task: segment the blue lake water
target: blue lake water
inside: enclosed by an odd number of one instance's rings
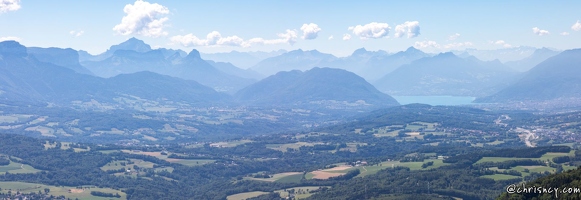
[[[475,98],[476,97],[464,96],[393,96],[401,105],[416,103],[428,104],[433,106],[440,105],[446,105],[450,106],[455,105],[460,105],[473,104],[471,103]]]

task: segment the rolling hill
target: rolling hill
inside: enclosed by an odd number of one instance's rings
[[[307,104],[318,101],[332,100],[337,101],[356,102],[375,105],[373,106],[385,106],[398,105],[397,101],[390,96],[380,92],[362,78],[350,72],[341,69],[323,68],[314,68],[304,72],[296,70],[285,72],[280,72],[264,79],[239,91],[235,94],[235,98],[239,101],[255,105],[258,104],[284,105]]]

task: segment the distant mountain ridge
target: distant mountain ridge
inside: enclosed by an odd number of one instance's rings
[[[148,72],[144,72],[122,75],[108,79],[78,73],[65,67],[46,62],[41,62],[32,54],[27,54],[27,48],[14,41],[0,42],[0,98],[0,102],[11,104],[42,103],[48,102],[60,105],[67,105],[74,101],[89,101],[94,100],[104,102],[115,102],[115,98],[125,95],[131,95],[152,100],[160,100],[164,99],[176,101],[184,101],[192,104],[207,105],[230,101],[230,96],[215,91],[194,81],[189,81]]]
[[[309,70],[315,67],[329,67],[331,62],[338,58],[330,54],[322,53],[316,50],[312,50],[304,51],[301,49],[293,50],[275,57],[271,57],[261,61],[250,69],[257,71],[262,74],[267,76],[276,74],[278,72],[283,71],[300,70],[302,71]]]
[[[415,60],[428,56],[429,55],[417,49],[411,47],[406,50],[393,54],[388,53],[384,51],[369,51],[364,48],[356,49],[350,56],[344,57],[336,57],[330,54],[322,53],[316,50],[303,51],[302,49],[294,50],[281,55],[269,58],[264,60],[252,67],[253,70],[266,75],[271,75],[277,72],[282,71],[299,70],[303,71],[311,69],[315,67],[325,67],[343,69],[350,71],[370,81],[379,79],[386,74],[394,70],[404,64],[408,64]]]
[[[516,70],[522,72],[528,71],[529,70],[543,61],[547,59],[560,53],[559,51],[554,51],[550,49],[546,48],[542,48],[536,50],[529,56],[521,60],[514,61],[508,62],[505,64]]]
[[[564,51],[555,56],[551,57],[537,65],[524,74],[521,79],[498,92],[489,96],[476,99],[475,102],[490,103],[533,101],[541,101],[562,98],[581,98],[581,69],[581,49],[573,49]]]
[[[182,58],[182,52],[177,50],[159,49],[152,50],[149,46],[140,40],[133,38],[118,45],[114,45],[108,51],[101,55],[111,55],[107,58],[96,61],[86,61],[82,64],[96,75],[102,77],[107,78],[119,75],[139,72],[148,71],[180,78],[188,80],[194,80],[200,83],[211,87],[217,90],[232,93],[256,81],[251,78],[244,78],[234,74],[237,72],[244,72],[247,77],[252,76],[259,77],[260,75],[254,74],[250,71],[236,70],[235,66],[220,66],[224,71],[218,69],[201,58],[199,52],[195,49]]]
[[[498,61],[481,61],[473,57],[461,58],[450,52],[446,53],[442,53],[432,57],[427,57],[414,61],[410,64],[404,65],[373,83],[379,90],[393,95],[410,96],[423,96],[438,95],[461,96],[482,96],[490,94],[499,90],[510,83],[510,81],[518,74],[511,69]]]
[[[78,73],[84,74],[93,75],[93,73],[81,65],[79,61],[79,56],[78,52],[70,48],[65,49],[57,48],[52,47],[52,48],[27,47],[27,52],[32,55],[40,61],[42,62],[46,62],[65,67],[73,70]]]
[[[286,50],[277,50],[279,51],[263,52],[259,51],[253,52],[245,52],[233,51],[225,53],[201,53],[201,57],[206,60],[212,60],[218,62],[231,63],[234,65],[243,69],[248,69],[255,65],[264,59],[280,55],[287,52]]]
[[[282,105],[309,104],[315,101],[323,101],[328,100],[352,102],[357,102],[379,106],[386,106],[399,105],[395,99],[388,95],[380,92],[362,78],[350,72],[341,69],[323,68],[316,67],[304,72],[296,70],[277,73],[262,80],[241,90],[235,94],[235,98],[240,101],[252,104],[271,105]]]

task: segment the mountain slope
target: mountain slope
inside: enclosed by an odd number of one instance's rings
[[[275,75],[266,78],[241,90],[235,94],[235,98],[240,101],[252,104],[267,104],[280,105],[303,104],[308,104],[314,101],[320,101],[329,100],[355,102],[362,99],[365,103],[380,106],[398,105],[397,101],[390,96],[380,92],[362,78],[350,72],[341,69],[321,68],[314,68],[303,73],[297,70],[286,72],[280,72]]]
[[[523,101],[541,101],[562,98],[581,98],[581,49],[574,49],[565,51],[542,62],[530,70],[519,80],[513,84],[490,96],[476,99],[475,102],[487,103],[500,102]]]
[[[279,51],[265,52],[259,52],[261,51],[253,52],[243,52],[233,51],[225,53],[202,53],[201,55],[204,60],[212,60],[218,62],[223,62],[230,63],[243,69],[248,69],[255,65],[261,61],[267,58],[278,56],[287,52],[284,50],[277,50]]]
[[[221,71],[216,68],[201,58],[198,50],[193,50],[184,57],[181,56],[182,52],[174,50],[162,49],[151,50],[147,51],[149,46],[142,41],[133,38],[121,44],[112,46],[108,52],[115,50],[111,56],[105,59],[98,61],[87,61],[82,64],[96,75],[104,78],[108,78],[122,74],[127,74],[145,71],[149,71],[161,74],[189,80],[193,80],[217,90],[232,93],[256,81],[255,80],[244,78]]]
[[[280,71],[303,70],[301,71],[308,70],[315,67],[327,67],[331,65],[329,63],[337,59],[336,57],[330,54],[322,53],[316,50],[304,51],[299,49],[292,51],[288,52],[281,55],[265,59],[254,66],[251,69],[267,76],[275,74]]]
[[[392,55],[377,55],[369,58],[365,65],[361,70],[356,73],[368,80],[372,80],[375,81],[398,68],[403,65],[408,64],[416,60],[429,56],[429,55],[413,47],[411,47],[403,51],[401,51]]]
[[[0,101],[9,104],[36,103],[44,103],[49,102],[57,104],[66,105],[74,101],[87,101],[94,100],[108,102],[115,102],[114,98],[124,95],[132,95],[152,100],[166,99],[173,101],[183,101],[191,103],[205,103],[209,104],[222,101],[227,101],[229,97],[193,81],[188,81],[147,72],[125,75],[108,79],[77,73],[70,69],[37,60],[33,55],[28,54],[25,47],[14,41],[0,42]]]
[[[442,53],[433,57],[424,58],[402,66],[374,83],[379,90],[393,95],[408,95],[412,96],[433,95],[472,96],[482,96],[490,94],[497,91],[509,83],[516,74],[507,67],[502,65],[499,61],[484,62],[476,59],[467,58],[463,59],[451,53]]]
[[[551,50],[547,48],[541,48],[543,49],[539,49],[535,50],[533,54],[521,60],[508,62],[505,64],[516,70],[522,72],[528,71],[529,70],[543,61],[547,59],[560,53],[561,52]]]
[[[78,52],[74,50],[69,48],[65,49],[57,48],[50,48],[28,47],[27,52],[32,55],[37,59],[42,62],[46,62],[51,63],[55,65],[62,66],[73,70],[78,73],[84,74],[93,75],[91,71],[82,66],[79,62],[79,56]]]
[[[242,69],[237,67],[230,63],[224,62],[215,62],[211,60],[204,60],[208,63],[217,69],[221,71],[230,75],[238,76],[244,78],[258,80],[264,78],[264,75],[250,69]]]

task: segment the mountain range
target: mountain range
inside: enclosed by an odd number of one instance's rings
[[[517,72],[504,65],[497,60],[487,62],[478,60],[474,57],[461,58],[450,52],[446,53],[442,53],[432,57],[426,57],[402,66],[373,83],[379,90],[393,95],[412,96],[425,96],[436,95],[459,96],[485,96],[497,91],[508,85],[516,76]]]
[[[194,80],[200,83],[211,87],[219,91],[228,92],[232,93],[256,81],[255,79],[247,78],[231,74],[244,71],[242,70],[235,70],[230,66],[222,67],[226,72],[220,70],[210,64],[201,58],[199,52],[194,49],[183,58],[181,52],[177,50],[159,49],[152,50],[149,46],[140,40],[133,38],[118,45],[114,45],[106,52],[96,57],[110,56],[102,60],[88,61],[82,63],[87,68],[94,74],[100,77],[107,78],[122,74],[148,71],[180,78],[188,80]],[[252,72],[241,73],[242,76],[257,78],[261,76]]]
[[[142,72],[130,74],[125,74],[110,78],[102,78],[76,72],[69,68],[42,61],[36,58],[34,54],[28,54],[27,48],[14,41],[6,41],[0,43],[0,90],[0,101],[9,104],[44,103],[51,103],[61,105],[67,105],[74,101],[87,101],[94,100],[104,102],[114,102],[114,98],[126,95],[131,95],[152,100],[168,99],[174,101],[186,101],[191,104],[208,105],[223,101],[228,101],[230,97],[193,81],[188,81],[177,78],[161,75],[149,72]]]
[[[279,51],[263,52],[259,51],[251,52],[245,52],[233,51],[225,53],[201,53],[201,57],[205,60],[212,60],[218,62],[232,63],[234,65],[243,69],[247,69],[255,65],[264,59],[280,55],[287,52],[286,50],[277,50]]]
[[[529,70],[545,60],[560,53],[559,51],[555,51],[547,48],[543,48],[535,50],[530,56],[529,56],[521,60],[506,62],[505,64],[516,70],[521,72],[525,72]]]
[[[542,62],[531,69],[520,79],[513,84],[503,89],[496,93],[486,97],[476,99],[475,102],[484,103],[522,102],[525,101],[542,101],[563,98],[581,98],[581,65],[581,49],[573,49],[564,51]]]

